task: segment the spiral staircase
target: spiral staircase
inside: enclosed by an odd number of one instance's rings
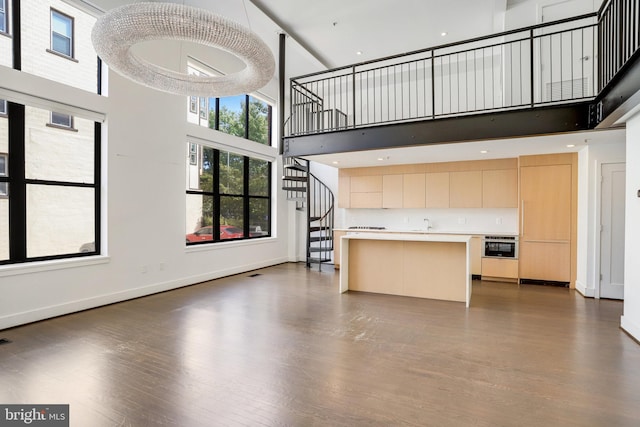
[[[310,171],[309,162],[303,159],[292,157],[284,157],[283,189],[287,192],[287,199],[296,203],[296,210],[306,213],[307,234],[306,243],[306,264],[309,269],[316,263],[320,272],[322,268],[322,264],[331,262],[331,254],[333,250],[334,202],[334,196],[331,190]]]

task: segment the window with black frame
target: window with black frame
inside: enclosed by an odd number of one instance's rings
[[[99,229],[99,170],[100,124],[91,120],[79,117],[73,119],[78,132],[52,132],[41,126],[49,121],[52,112],[40,108],[9,103],[9,115],[0,121],[0,135],[13,135],[5,142],[0,142],[0,151],[4,151],[4,165],[0,165],[0,184],[7,189],[4,199],[0,201],[0,221],[7,233],[0,232],[0,263],[11,263],[62,258],[89,253],[96,253]],[[3,133],[3,122],[13,131]]]
[[[208,147],[190,142],[187,146],[187,158],[188,177],[186,197],[186,244],[190,245],[194,244],[266,237],[271,236],[271,162]],[[197,164],[192,164],[194,145],[196,149]]]

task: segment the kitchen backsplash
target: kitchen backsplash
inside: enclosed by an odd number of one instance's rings
[[[394,230],[423,230],[430,226],[430,232],[467,232],[471,234],[501,233],[518,234],[518,216],[516,208],[493,209],[483,209],[337,209],[336,215],[335,228],[347,228],[351,226],[381,226]]]

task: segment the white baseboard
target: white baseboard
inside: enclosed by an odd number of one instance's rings
[[[18,313],[14,313],[0,317],[0,330],[59,316],[145,296],[196,284],[203,282],[271,266],[288,262],[287,256],[256,263],[183,278],[168,281],[112,293],[50,306],[43,307]]]
[[[633,322],[629,318],[622,315],[621,318],[621,328],[624,330],[636,340],[640,342],[640,324]]]
[[[585,297],[591,297],[591,298],[595,297],[595,289],[586,287],[586,285],[579,281],[576,281],[575,285],[575,289],[582,295]]]

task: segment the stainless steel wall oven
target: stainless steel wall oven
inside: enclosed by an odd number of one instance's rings
[[[514,236],[485,236],[483,242],[483,257],[502,258],[518,259],[518,237]]]

